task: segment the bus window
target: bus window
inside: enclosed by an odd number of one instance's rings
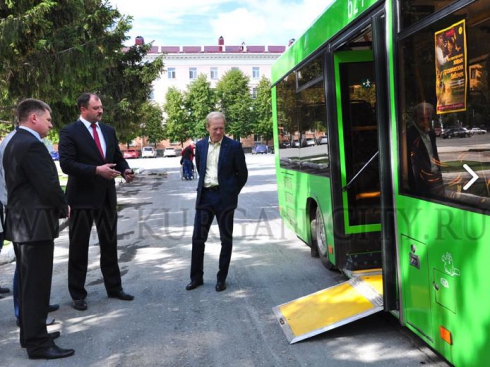
[[[490,24],[490,3],[480,1],[472,4],[406,37],[399,42],[399,71],[401,76],[399,86],[399,138],[401,170],[401,193],[435,199],[485,210],[490,210],[490,136],[487,132],[490,128],[490,43],[481,41],[488,39]],[[480,14],[476,19],[473,14]]]
[[[328,143],[326,117],[325,95],[323,81],[323,55],[320,55],[295,73],[291,73],[287,77],[277,84],[277,105],[279,150],[280,162],[281,167],[289,169],[322,175],[328,175]],[[296,81],[299,87],[297,89]]]
[[[400,6],[399,11],[400,17],[400,24],[402,29],[406,28],[419,21],[447,6],[456,1],[456,0],[445,1],[435,0],[428,0],[421,2],[418,0],[405,0],[399,2]]]
[[[323,80],[313,85],[297,94],[297,102],[299,113],[298,115],[299,119],[300,134],[299,138],[301,142],[300,156],[301,164],[301,171],[315,174],[328,175],[328,145],[317,144],[318,140],[318,136],[325,136],[326,132],[326,113],[325,98]]]
[[[298,122],[296,116],[296,103],[295,99],[296,91],[296,77],[294,71],[277,84],[276,90],[277,108],[278,134],[280,163],[281,167],[290,169],[299,170],[299,144],[297,147],[294,137],[298,131]]]

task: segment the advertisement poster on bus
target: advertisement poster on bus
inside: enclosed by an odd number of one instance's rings
[[[467,77],[466,66],[467,61],[466,50],[465,19],[449,27],[435,33],[435,58],[436,78],[437,114],[442,114],[466,110]]]

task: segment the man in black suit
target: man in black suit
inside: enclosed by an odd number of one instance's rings
[[[69,241],[68,288],[73,301],[72,306],[78,310],[87,310],[85,285],[88,263],[88,247],[92,226],[95,221],[100,247],[100,264],[106,290],[109,297],[124,300],[134,300],[133,296],[123,291],[117,253],[117,202],[115,178],[122,175],[128,183],[135,178],[119,148],[115,131],[112,127],[100,123],[103,112],[102,102],[96,94],[84,93],[78,98],[77,105],[80,111],[80,119],[60,130],[60,140],[59,144],[60,164],[62,171],[69,176],[66,191],[66,197],[72,209],[72,213],[69,223]]]
[[[48,334],[46,326],[52,278],[54,246],[54,240],[59,234],[59,218],[69,216],[69,209],[60,185],[56,167],[48,151],[42,141],[52,127],[51,120],[51,109],[46,103],[35,99],[26,99],[20,103],[17,110],[20,127],[5,148],[3,162],[8,201],[6,212],[5,237],[13,242],[19,270],[20,296],[20,345],[26,349],[30,359],[51,359],[68,357],[74,354],[74,349],[62,349],[54,344],[53,339],[59,336],[59,332]]]
[[[248,171],[243,150],[240,143],[225,136],[225,116],[219,112],[211,112],[206,119],[206,128],[209,133],[209,138],[200,140],[196,145],[195,160],[199,175],[196,204],[196,209],[192,242],[192,253],[190,277],[191,281],[185,288],[190,291],[203,284],[203,262],[205,245],[211,225],[216,215],[220,234],[221,248],[219,262],[219,268],[215,290],[219,292],[226,290],[226,278],[228,274],[232,251],[233,220],[239,194],[248,179]]]

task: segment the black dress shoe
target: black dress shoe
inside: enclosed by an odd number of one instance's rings
[[[73,349],[63,349],[55,345],[55,346],[50,347],[42,351],[33,353],[29,355],[30,360],[31,359],[55,359],[64,358],[72,356],[75,352]]]
[[[218,281],[215,288],[217,292],[220,292],[225,290],[226,288],[226,282],[224,281]]]
[[[5,287],[0,287],[0,294],[10,293],[8,292],[10,292],[10,289]]]
[[[55,332],[48,333],[48,335],[52,338],[50,339],[54,340],[60,337],[61,333],[59,331],[55,331]],[[20,343],[22,348],[26,348],[25,344],[21,341]]]
[[[122,290],[120,290],[120,291],[112,293],[109,293],[108,296],[110,298],[117,298],[121,300],[123,300],[130,301],[134,299],[134,296],[126,293]]]
[[[202,279],[200,280],[194,281],[194,280],[189,283],[186,287],[186,290],[192,290],[204,284]]]
[[[57,304],[50,304],[48,308],[48,313],[51,312],[57,311],[59,309],[59,305]]]
[[[82,311],[87,310],[87,304],[85,300],[73,300],[72,305],[73,308],[77,310]]]

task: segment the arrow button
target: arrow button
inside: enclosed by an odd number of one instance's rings
[[[463,188],[463,190],[467,190],[477,181],[479,177],[467,164],[463,164],[463,168],[472,176],[472,178]]]

